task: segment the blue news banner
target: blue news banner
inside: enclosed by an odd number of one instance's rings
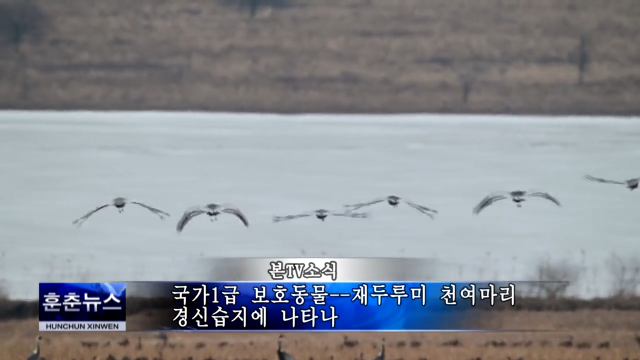
[[[39,331],[126,331],[126,283],[39,283]]]
[[[220,331],[416,331],[443,330],[485,330],[471,326],[478,313],[472,310],[497,305],[515,306],[516,284],[508,283],[377,282],[211,282],[207,283],[185,282],[147,282],[137,283],[40,284],[40,331],[84,331],[126,330],[126,287],[135,288],[143,283],[146,295],[153,294],[163,307],[153,318],[154,324],[147,321],[137,330]],[[71,310],[67,306],[73,296],[81,302]],[[112,308],[117,298],[120,311]],[[100,305],[94,305],[99,297]]]

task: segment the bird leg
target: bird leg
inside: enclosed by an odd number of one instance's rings
[[[124,210],[124,208],[120,208],[118,209],[119,213],[122,213]]]

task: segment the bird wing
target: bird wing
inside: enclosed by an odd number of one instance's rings
[[[234,215],[240,219],[246,227],[249,227],[249,223],[248,220],[244,214],[238,209],[234,207],[225,206],[225,207],[220,210],[222,212]]]
[[[540,197],[548,200],[553,202],[554,203],[559,206],[561,206],[560,202],[555,198],[549,194],[545,192],[529,192],[528,191],[527,196],[532,197]]]
[[[429,212],[426,208],[423,208],[418,205],[406,202],[407,205],[415,209],[428,216],[432,219],[434,219],[434,218],[433,214]]]
[[[369,214],[365,212],[359,213],[348,211],[346,212],[341,212],[343,213],[337,212],[330,212],[329,215],[342,217],[359,218],[368,218]]]
[[[178,232],[181,232],[190,220],[196,216],[206,213],[207,211],[198,207],[196,208],[191,208],[184,212],[183,216],[181,218],[178,223],[176,228]]]
[[[102,205],[89,212],[83,216],[73,221],[72,224],[79,226],[81,226],[84,221],[85,221],[92,215],[96,212],[109,206],[113,204],[104,204],[106,205]]]
[[[147,205],[140,202],[134,201],[130,201],[130,203],[138,205],[145,208],[150,211],[157,215],[162,219],[164,219],[165,216],[168,217],[171,215],[163,211],[152,207]]]
[[[369,206],[382,202],[386,200],[386,198],[379,198],[368,202],[355,204],[351,205],[344,205],[344,207],[349,208],[350,211],[354,211],[363,207]]]
[[[609,180],[601,178],[594,177],[589,175],[585,175],[585,178],[588,180],[597,182],[604,183],[616,184],[625,185],[625,182]]]
[[[497,201],[507,199],[506,195],[499,194],[497,195],[490,195],[484,198],[473,210],[474,214],[479,214],[482,210]]]
[[[308,217],[314,214],[310,213],[305,213],[303,214],[294,215],[280,216],[274,216],[273,218],[273,222],[278,222],[282,221],[291,220],[304,217]]]
[[[419,211],[433,218],[432,214],[430,213],[434,213],[437,214],[438,212],[439,211],[420,205],[407,200],[401,200],[406,204]]]

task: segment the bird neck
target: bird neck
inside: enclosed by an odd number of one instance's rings
[[[41,354],[40,353],[40,342],[38,341],[36,345],[36,348],[35,348],[33,353],[37,355]]]
[[[281,340],[278,340],[278,347],[277,351],[280,352],[282,351],[281,342]]]

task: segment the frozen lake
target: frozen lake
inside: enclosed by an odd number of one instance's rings
[[[275,257],[436,257],[443,265],[439,280],[529,280],[541,258],[576,263],[585,269],[584,281],[574,287],[584,296],[602,295],[594,284],[610,281],[605,264],[613,252],[623,257],[640,253],[640,190],[632,192],[622,186],[584,181],[584,174],[622,180],[640,176],[640,119],[413,115],[409,116],[296,116],[166,113],[0,112],[0,276],[14,298],[36,298],[38,281],[99,280],[184,280],[200,276],[197,258],[262,256]],[[293,214],[318,208],[341,209],[342,204],[362,202],[394,193],[441,212],[434,221],[409,207],[392,208],[385,204],[370,206],[371,219],[328,218],[325,223],[309,218],[273,224],[271,216]],[[213,224],[205,217],[195,218],[180,235],[175,232],[176,222],[187,207],[211,202],[231,202],[244,211],[252,225],[247,229],[234,217],[223,215]],[[475,217],[470,210],[491,191],[543,189],[561,200],[562,208],[540,198],[527,201],[521,209],[509,201],[497,202]],[[118,196],[133,198],[169,212],[173,216],[164,221],[144,209],[130,204],[121,215],[113,207],[98,212],[78,229],[70,221]]]

